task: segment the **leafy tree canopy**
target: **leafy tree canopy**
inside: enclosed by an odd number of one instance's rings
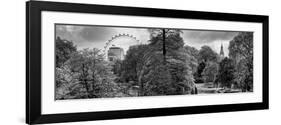
[[[229,57],[232,58],[236,58],[238,56],[241,58],[252,58],[253,54],[253,33],[251,32],[240,32],[237,36],[233,38],[234,39],[230,41],[229,48]]]
[[[237,72],[236,73],[236,78],[235,80],[237,83],[242,89],[242,91],[252,91],[253,89],[253,33],[251,32],[240,32],[239,34],[230,41],[229,50],[229,57],[233,59],[236,65]]]
[[[202,61],[206,62],[210,61],[217,62],[218,56],[218,54],[212,50],[209,46],[203,45],[205,46],[202,46],[199,52],[199,60]]]
[[[74,46],[73,42],[66,40],[64,40],[59,37],[57,37],[56,40],[56,50],[55,48],[56,56],[56,67],[60,67],[64,63],[70,58],[72,53],[76,52],[77,50],[76,46]]]

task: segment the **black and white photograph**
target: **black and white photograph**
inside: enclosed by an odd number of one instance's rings
[[[191,95],[189,96],[220,94],[228,94],[232,93],[239,94],[252,93],[254,88],[253,83],[253,32],[212,30],[204,29],[174,29],[158,27],[153,28],[141,27],[113,26],[109,26],[78,24],[55,24],[55,91],[55,100],[85,99],[96,98],[138,97],[149,96]]]
[[[86,3],[76,3],[41,1],[27,1],[26,6],[25,63],[26,75],[25,96],[26,124],[37,124],[104,120],[151,117],[167,116],[201,114],[207,113],[220,114],[220,112],[231,112],[269,109],[269,50],[269,16],[261,13],[244,13],[233,12],[186,8],[179,9],[173,8],[169,9],[159,6],[143,7],[139,6]],[[225,123],[234,117],[223,114],[211,122],[208,115],[200,115],[188,116],[192,119],[204,119],[209,123]],[[254,119],[262,119],[259,114],[251,115],[245,112],[237,115],[239,120],[229,124],[238,124],[242,121],[256,121],[248,119],[250,115]],[[185,122],[190,120],[181,121],[184,117],[180,117],[169,124],[175,121]],[[17,45],[4,47],[5,48],[13,49]],[[163,118],[156,122],[156,124],[163,122]],[[16,73],[11,70],[5,74]],[[13,56],[7,53],[12,51],[6,51],[6,55]],[[11,62],[9,59],[3,62]],[[14,79],[12,77],[7,83]],[[141,124],[147,123],[135,122]]]

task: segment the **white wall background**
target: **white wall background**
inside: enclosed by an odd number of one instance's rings
[[[160,117],[114,120],[84,122],[68,123],[62,123],[62,125],[93,125],[91,124],[100,125],[147,125],[154,124],[169,125],[173,124],[206,125],[216,125],[259,124],[280,124],[281,106],[281,98],[280,65],[281,41],[279,37],[281,34],[279,30],[281,27],[281,8],[278,0],[197,0],[119,0],[78,0],[82,3],[89,3],[113,5],[146,7],[161,8],[176,9],[191,10],[206,11],[223,12],[236,13],[255,14],[270,15],[270,70],[270,110],[234,112],[205,114],[188,115]],[[0,124],[19,125],[24,124],[25,118],[25,0],[2,0],[0,6],[0,11],[1,15],[0,42],[1,43],[0,54],[1,61],[0,62],[0,97],[1,101],[0,106]],[[64,0],[62,1],[75,2],[79,2],[76,0]]]

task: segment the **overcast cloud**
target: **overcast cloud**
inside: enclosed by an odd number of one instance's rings
[[[111,39],[114,35],[123,34],[129,34],[134,36],[138,40],[145,44],[149,39],[149,33],[147,29],[143,28],[134,28],[112,27],[90,26],[63,25],[56,25],[56,36],[69,40],[74,42],[78,49],[89,48],[93,48],[93,47],[101,49],[104,47],[106,42]],[[237,32],[212,31],[192,30],[183,30],[182,36],[186,45],[193,46],[199,50],[203,45],[207,45],[211,47],[215,51],[219,54],[221,43],[224,47],[225,55],[228,55],[228,48],[229,42],[239,33]],[[117,44],[123,47],[126,51],[130,45],[138,44],[136,43],[132,43],[130,39],[121,39]]]
[[[184,40],[186,45],[192,46],[198,49],[198,50],[202,47],[200,46],[206,45],[210,46],[212,49],[218,53],[220,52],[220,48],[222,44],[223,46],[225,56],[227,56],[229,51],[228,52],[228,47],[229,43],[238,33],[239,32],[221,31],[211,31],[193,30],[184,30],[182,36]]]
[[[58,36],[62,38],[62,39],[66,39],[74,42],[78,49],[91,48],[96,48],[103,49],[106,44],[107,41],[112,39],[113,36],[120,34],[129,34],[136,38],[136,39],[145,43],[148,41],[149,37],[149,33],[146,29],[136,28],[132,28],[112,27],[92,26],[86,26],[66,25],[56,25],[56,36]],[[131,39],[128,39],[125,38],[117,41],[122,41],[122,48],[123,46],[126,51],[129,45],[138,44],[136,43],[130,43],[127,41]]]

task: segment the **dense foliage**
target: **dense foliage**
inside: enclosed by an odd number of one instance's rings
[[[205,46],[202,46],[199,52],[199,59],[201,62],[205,62],[206,63],[211,61],[213,62],[217,62],[218,58],[218,54],[212,50],[209,46],[203,45]]]
[[[243,91],[253,91],[253,33],[251,32],[241,32],[236,37],[235,36],[231,42],[230,40],[229,51],[229,57],[234,60],[235,66],[237,70],[237,71],[235,74],[236,78],[235,80],[236,82],[242,90]]]
[[[213,62],[209,62],[208,64],[207,62],[207,65],[204,69],[202,73],[202,77],[205,83],[206,82],[214,82],[214,81],[216,78],[216,74],[217,74],[219,69],[219,65],[217,63]]]
[[[95,49],[84,49],[72,54],[72,57],[66,62],[62,68],[56,68],[56,76],[61,79],[56,79],[58,83],[62,81],[67,81],[61,83],[57,88],[58,94],[56,98],[58,99],[75,98],[86,98],[109,97],[113,97],[115,93],[114,89],[117,89],[117,85],[114,82],[114,76],[111,70],[112,68],[107,61],[104,60],[103,56],[100,52],[100,50],[93,48]]]
[[[56,52],[55,51],[56,55],[56,67],[59,67],[64,64],[66,60],[67,61],[70,58],[72,53],[75,52],[76,52],[77,48],[76,50],[76,46],[73,45],[73,42],[66,40],[64,40],[59,37],[57,37],[56,40],[55,44],[56,48],[55,50]]]
[[[166,95],[185,94],[190,93],[195,86],[193,81],[192,70],[191,66],[192,60],[191,56],[187,52],[186,54],[184,48],[183,40],[180,36],[180,31],[167,31],[165,37],[165,44],[166,52],[163,56],[163,33],[159,33],[161,29],[156,36],[151,36],[150,44],[146,45],[142,45],[132,46],[128,51],[124,61],[124,74],[122,79],[128,82],[130,80],[134,81],[140,88],[139,95]]]
[[[253,33],[247,32],[241,32],[229,42],[229,57],[222,57],[218,54],[210,47],[206,45],[202,46],[199,50],[189,45],[185,45],[181,34],[182,30],[164,29],[149,29],[151,36],[148,44],[142,44],[131,46],[128,49],[123,60],[118,59],[113,61],[108,61],[102,51],[96,48],[77,50],[76,46],[71,41],[62,39],[59,37],[56,38],[56,64],[55,71],[56,99],[70,99],[93,98],[118,97],[137,96],[172,95],[197,94],[197,84],[213,84],[213,87],[232,89],[235,85],[235,89],[239,89],[244,92],[249,91],[253,91]]]
[[[234,82],[235,75],[234,75],[236,71],[235,68],[235,66],[233,60],[232,60],[228,58],[224,58],[219,64],[219,68],[220,66],[218,73],[217,81],[222,84],[220,85],[223,87],[225,87],[230,88]]]

